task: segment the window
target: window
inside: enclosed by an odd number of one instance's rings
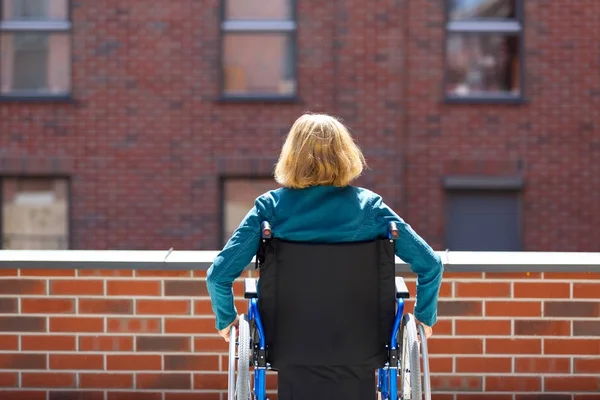
[[[446,211],[447,215],[446,222],[446,247],[451,251],[521,251],[521,233],[519,227],[520,223],[518,191],[506,190],[455,190],[447,192]]]
[[[69,249],[69,226],[68,185],[66,179],[6,178],[1,181],[2,197],[2,249],[51,250]]]
[[[71,50],[69,0],[0,0],[1,5],[0,24],[0,96],[34,97],[47,96],[66,96],[70,93],[71,60]]]
[[[223,243],[227,242],[235,230],[251,208],[252,208],[257,197],[270,190],[276,189],[279,185],[271,178],[252,178],[248,179],[226,179],[224,182],[223,192],[224,204],[223,239]]]
[[[521,0],[448,0],[446,47],[446,70],[445,93],[448,100],[513,100],[521,98],[523,89],[522,79],[523,39],[523,13]]]
[[[293,0],[224,0],[224,19],[222,23],[222,84],[223,94],[226,98],[237,97],[247,98],[284,97],[294,97],[296,93],[295,50],[295,33],[296,27]]]

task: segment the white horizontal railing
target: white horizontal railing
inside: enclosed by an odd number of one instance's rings
[[[193,251],[171,250],[165,251],[153,250],[149,251],[137,250],[0,250],[0,268],[9,269],[136,269],[161,270],[207,270],[219,251]],[[444,263],[446,271],[466,272],[600,272],[600,252],[455,252],[438,252]],[[396,262],[398,271],[410,271],[409,266],[397,257]],[[249,263],[248,268],[253,268],[254,259]]]

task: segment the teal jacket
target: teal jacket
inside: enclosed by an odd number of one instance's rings
[[[267,192],[256,199],[254,206],[245,217],[207,272],[207,286],[216,318],[216,328],[221,331],[234,321],[237,315],[232,288],[232,284],[249,264],[257,253],[260,240],[260,226],[262,221],[269,221],[274,236],[283,240],[328,243],[372,240],[379,237],[386,237],[389,221],[396,221],[401,235],[395,242],[395,254],[411,266],[412,271],[417,274],[417,301],[415,305],[414,316],[426,325],[433,326],[437,319],[437,301],[443,273],[443,265],[438,254],[374,192],[354,186],[339,187],[325,186],[317,186],[304,189],[294,189],[282,188]]]

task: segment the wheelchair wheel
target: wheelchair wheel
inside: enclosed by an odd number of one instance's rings
[[[239,323],[239,335],[237,339],[237,355],[236,352],[236,328],[232,327],[230,334],[228,379],[228,400],[251,400],[250,373],[249,369],[250,365],[250,327],[245,315],[241,315]],[[236,375],[236,358],[237,360],[237,378]]]
[[[401,347],[400,370],[401,400],[422,400],[420,364],[420,357],[419,344],[415,319],[412,314],[406,314],[403,318],[401,328]]]

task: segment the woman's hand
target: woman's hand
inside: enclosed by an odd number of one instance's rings
[[[218,332],[219,335],[224,338],[225,341],[228,342],[230,341],[230,333],[232,325],[237,327],[239,323],[239,316],[237,316],[235,320],[227,327],[219,331]]]
[[[421,325],[424,329],[425,335],[425,339],[429,339],[432,335],[432,327],[430,327],[422,323],[417,319],[415,317],[415,321],[417,325]]]

